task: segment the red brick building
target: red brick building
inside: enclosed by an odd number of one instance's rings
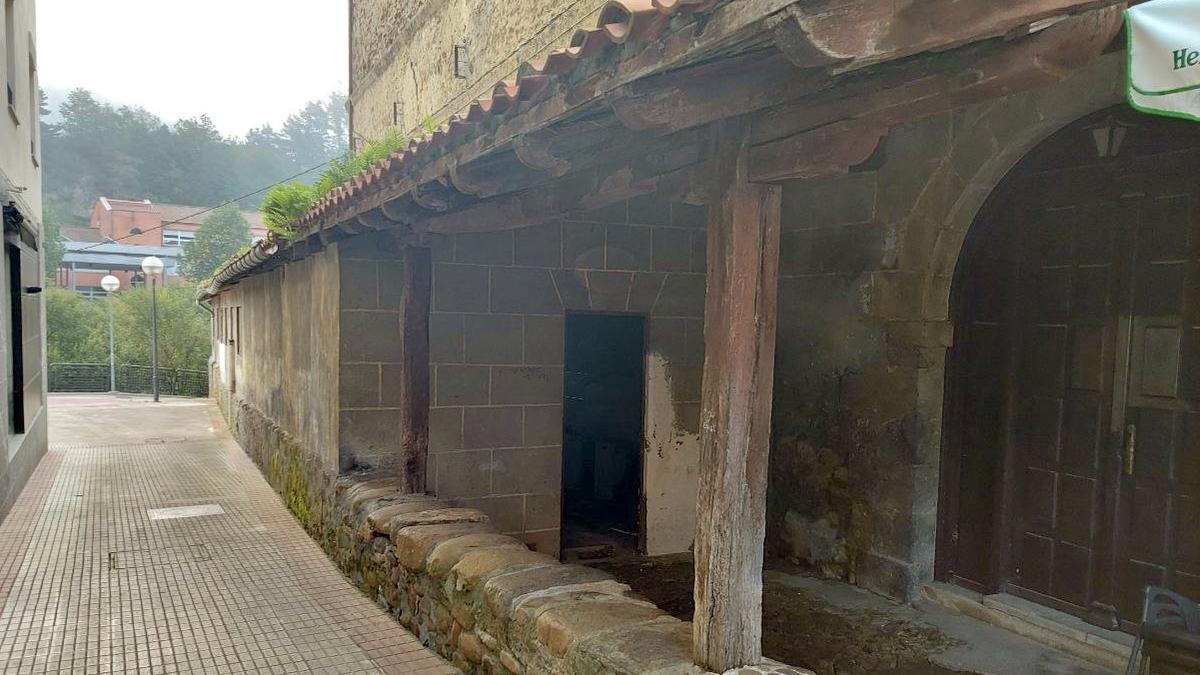
[[[142,258],[154,254],[166,262],[168,284],[174,276],[179,254],[183,245],[194,239],[196,231],[212,212],[207,207],[171,204],[156,204],[148,200],[135,201],[100,197],[95,204],[87,227],[62,228],[67,250],[56,279],[58,285],[75,289],[85,293],[98,293],[100,279],[110,273],[121,279],[123,287],[127,287],[138,270]],[[257,241],[267,234],[258,211],[243,211],[242,215],[250,225],[252,238]]]

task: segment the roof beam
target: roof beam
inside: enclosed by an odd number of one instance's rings
[[[838,72],[854,70],[924,52],[941,51],[979,40],[1031,32],[1059,18],[1093,9],[1124,4],[1122,0],[928,0],[921,2],[881,2],[877,0],[817,0],[789,5],[781,14],[785,19],[774,27],[775,44],[797,65],[804,68],[831,66]]]

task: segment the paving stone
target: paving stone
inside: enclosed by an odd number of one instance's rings
[[[412,571],[424,570],[425,562],[435,546],[442,542],[465,534],[494,532],[493,528],[485,522],[418,525],[407,527],[394,531],[391,538],[396,547],[396,555],[401,565]]]
[[[702,675],[705,671],[697,667],[681,664],[691,664],[691,624],[675,620],[664,620],[657,623],[621,626],[611,630],[600,632],[578,640],[568,652],[566,659],[569,664],[587,664],[590,672],[649,673],[695,674]],[[596,668],[597,664],[610,670],[601,671]]]
[[[390,524],[393,518],[402,514],[438,508],[447,508],[451,505],[432,497],[421,496],[424,498],[417,498],[397,503],[385,503],[367,512],[364,522],[371,531],[383,534],[391,534]]]
[[[494,615],[507,615],[522,598],[531,594],[547,594],[551,591],[568,592],[575,590],[598,590],[609,589],[614,594],[628,593],[629,587],[614,580],[610,575],[597,569],[583,566],[558,564],[550,567],[541,567],[494,576],[485,583],[484,591],[487,602]]]
[[[406,527],[421,525],[433,525],[459,523],[478,523],[487,522],[488,518],[485,514],[475,509],[465,508],[445,507],[398,514],[389,522],[390,531],[398,531]]]
[[[543,553],[539,553],[526,549],[504,549],[486,549],[465,553],[460,562],[453,566],[452,573],[457,591],[473,587],[493,573],[511,568],[527,568],[559,565],[558,560]]]
[[[67,405],[49,397],[51,447],[0,526],[0,673],[234,672],[279,673],[310,672],[449,674],[455,671],[349,584],[292,516],[248,456],[231,443],[222,429],[210,431],[217,413],[210,402],[165,401],[152,407],[141,401],[113,399],[99,416],[96,404]],[[205,429],[191,441],[141,444],[112,437],[123,429]],[[224,513],[151,522],[146,511],[173,504],[218,504]],[[339,483],[343,508],[352,499],[363,504],[395,491],[391,478],[351,488],[349,480]],[[111,552],[121,552],[116,568],[104,563]]]
[[[623,625],[645,623],[665,617],[666,613],[656,607],[629,603],[596,602],[582,601],[549,609],[538,616],[536,627],[538,638],[554,656],[562,657],[576,641],[593,633]]]

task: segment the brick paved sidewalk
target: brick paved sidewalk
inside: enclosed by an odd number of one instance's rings
[[[0,673],[235,673],[239,672],[394,673],[451,673],[456,672],[350,585],[288,513],[252,463],[230,439],[214,407],[206,401],[173,400],[158,404],[124,398],[50,398],[51,448],[0,529]]]

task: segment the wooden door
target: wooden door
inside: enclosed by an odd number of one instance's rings
[[[1109,177],[1093,165],[1048,173],[1032,183],[1023,210],[1019,268],[1020,306],[1017,315],[1017,355],[1011,407],[1014,423],[1009,447],[1014,521],[1008,575],[1013,589],[1037,601],[1081,614],[1102,600],[1107,541],[1106,448],[1113,395],[1113,372],[1116,323],[1113,316],[1120,287],[1117,263],[1119,235],[1129,207],[1118,200]]]
[[[1127,373],[1125,395],[1114,408],[1114,415],[1122,417],[1121,470],[1117,473],[1116,546],[1117,611],[1127,626],[1139,618],[1144,587],[1149,584],[1167,586],[1190,597],[1200,599],[1200,405],[1200,261],[1200,218],[1198,214],[1195,171],[1200,159],[1195,153],[1183,153],[1154,167],[1161,178],[1147,187],[1134,237],[1127,322],[1128,351],[1122,354],[1121,374]]]
[[[974,225],[983,232],[956,271],[955,340],[948,367],[946,448],[942,502],[950,511],[939,529],[939,577],[987,590],[1005,590],[1108,626],[1129,629],[1139,617],[1145,584],[1163,585],[1200,600],[1200,125],[1133,117],[1126,144],[1117,157],[1099,157],[1088,143],[1092,127],[1119,108],[1069,126],[1031,152],[997,191]]]

